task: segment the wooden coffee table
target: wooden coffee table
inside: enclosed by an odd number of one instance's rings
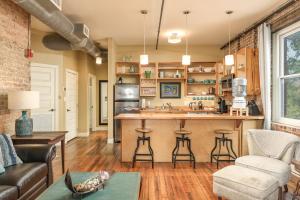
[[[61,147],[62,167],[62,171],[64,174],[65,170],[65,136],[68,131],[52,131],[50,132],[32,132],[34,133],[30,136],[26,136],[22,137],[18,136],[15,135],[11,136],[13,143],[17,145],[18,144],[55,144],[61,142]]]
[[[104,188],[104,190],[98,191],[87,196],[83,196],[85,200],[138,200],[139,198],[140,189],[141,181],[141,177],[140,173],[136,172],[120,172],[112,175],[112,176],[108,181]],[[37,198],[37,200],[73,200],[72,194],[65,185],[64,180],[65,176],[63,176],[52,185]],[[76,172],[71,174],[72,180],[74,184],[81,182],[98,174],[94,172]]]

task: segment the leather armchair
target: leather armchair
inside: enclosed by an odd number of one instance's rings
[[[43,191],[53,183],[53,176],[52,161],[55,157],[56,153],[56,149],[55,145],[39,145],[30,144],[26,145],[15,145],[15,147],[17,154],[24,163],[16,165],[5,168],[6,172],[0,175],[0,199],[7,200],[32,200],[39,196]]]

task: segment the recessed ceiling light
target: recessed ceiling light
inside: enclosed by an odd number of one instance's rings
[[[175,44],[182,42],[181,41],[181,35],[180,37],[179,33],[173,32],[175,33],[171,33],[168,37],[168,43]]]

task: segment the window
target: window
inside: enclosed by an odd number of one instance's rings
[[[300,21],[274,34],[273,41],[273,119],[274,121],[293,125],[300,126]]]

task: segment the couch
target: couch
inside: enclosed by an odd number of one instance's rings
[[[35,145],[31,144],[29,145],[14,145],[16,150],[17,154],[23,162],[23,164],[19,164],[12,166],[6,167],[4,173],[0,175],[0,200],[31,200],[35,199],[48,187],[53,183],[53,178],[52,161],[55,157],[56,153],[55,145]]]

